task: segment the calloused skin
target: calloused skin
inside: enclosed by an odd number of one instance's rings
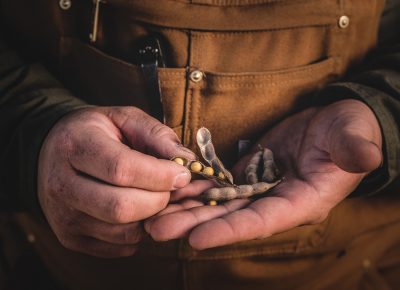
[[[163,241],[187,237],[191,246],[197,249],[204,249],[254,239],[265,238],[301,225],[318,223],[324,220],[332,209],[352,192],[366,175],[380,166],[382,162],[382,139],[380,127],[374,113],[363,103],[356,100],[343,100],[324,107],[310,108],[285,119],[264,135],[258,143],[273,150],[279,169],[284,173],[285,179],[273,189],[270,195],[252,202],[248,200],[233,200],[218,206],[207,206],[189,197],[197,195],[212,185],[206,181],[196,181],[173,193],[172,198],[177,203],[171,203],[167,208],[145,222],[145,229],[156,241]],[[243,177],[243,173],[251,154],[241,158],[232,171],[240,181]]]
[[[72,250],[91,255],[102,257],[116,257],[132,255],[144,234],[142,220],[154,215],[166,207],[170,198],[170,191],[187,186],[190,181],[190,172],[185,168],[169,160],[172,156],[182,156],[192,160],[195,155],[181,145],[175,133],[169,128],[138,109],[131,107],[104,107],[83,109],[63,117],[51,130],[45,140],[39,157],[38,196],[43,211],[52,229],[63,246]]]

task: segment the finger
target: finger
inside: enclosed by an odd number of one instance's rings
[[[118,225],[105,222],[101,221],[81,212],[78,218],[79,223],[72,225],[74,232],[78,235],[86,236],[94,238],[98,240],[114,244],[125,245],[133,245],[139,243],[144,236],[144,232],[142,227],[140,223],[136,222],[125,224]]]
[[[183,147],[174,131],[170,128],[144,112],[136,108],[131,108],[128,110],[125,108],[110,110],[110,116],[111,118],[121,130],[133,148],[140,148],[144,152],[163,158],[168,159],[178,156],[186,158],[190,160],[195,160],[196,158],[195,154],[187,148]]]
[[[361,173],[373,171],[380,166],[383,160],[381,150],[377,145],[362,137],[352,134],[345,133],[339,138],[335,138],[331,144],[331,158],[334,163],[344,170],[353,173]]]
[[[250,201],[237,199],[218,206],[198,206],[185,210],[175,212],[157,217],[152,222],[145,225],[145,229],[152,237],[155,241],[165,241],[173,239],[181,238],[187,235],[191,229],[200,224],[209,220],[219,217],[228,213],[239,209],[247,205]]]
[[[332,161],[341,168],[346,171],[354,173],[365,173],[373,170],[379,167],[382,162],[382,155],[381,150],[382,142],[381,131],[377,120],[374,114],[369,107],[360,101],[350,100],[344,100],[333,104],[329,107],[333,108],[336,118],[323,118],[330,121],[328,132],[326,132],[328,142],[326,150],[330,153]]]
[[[192,231],[189,236],[189,242],[192,247],[199,250],[259,238],[264,238],[290,229],[296,226],[310,222],[310,218],[306,215],[313,210],[309,204],[314,204],[314,202],[305,191],[306,187],[298,182],[299,189],[295,191],[292,189],[290,197],[275,196],[259,199],[243,209],[235,211],[220,217],[201,224]]]
[[[79,210],[95,218],[109,223],[120,224],[138,221],[153,215],[165,208],[169,199],[169,192],[151,192],[144,190],[132,188],[124,188],[108,185],[89,177],[76,175],[71,182],[71,187],[68,193],[66,193],[66,201],[70,206]]]
[[[152,217],[146,220],[150,220],[158,218],[157,217],[171,213],[178,212],[178,211],[187,210],[195,207],[204,206],[204,203],[200,201],[192,199],[186,199],[177,203],[172,203],[170,204],[164,209]]]
[[[104,258],[114,258],[132,256],[136,251],[137,247],[134,245],[119,245],[98,240],[90,237],[82,236],[76,236],[65,241],[60,242],[67,248],[74,251],[86,254],[93,256]]]
[[[145,230],[149,233],[154,222],[161,216],[166,215],[171,213],[175,213],[181,211],[190,209],[196,207],[204,206],[204,203],[200,201],[189,199],[177,203],[173,203],[168,205],[166,208],[155,215],[145,220],[144,225]]]
[[[100,129],[92,128],[85,133],[88,133],[79,140],[69,158],[71,165],[77,170],[114,185],[139,188],[151,191],[168,191],[182,187],[186,185],[190,182],[191,176],[188,169],[174,162],[167,160],[162,160],[131,149],[117,140],[109,137]]]
[[[205,191],[210,188],[215,187],[215,183],[213,181],[207,180],[194,180],[186,186],[171,193],[171,201],[176,201],[185,198],[198,196]]]

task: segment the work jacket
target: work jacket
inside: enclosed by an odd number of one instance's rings
[[[65,286],[72,289],[214,289],[223,287],[235,289],[296,289],[355,289],[367,281],[364,276],[385,287],[391,284],[379,276],[380,267],[393,248],[399,249],[400,207],[399,186],[394,183],[399,173],[400,135],[400,49],[387,34],[389,47],[376,52],[378,31],[384,4],[384,0],[302,0],[178,0],[144,1],[109,0],[102,2],[65,0],[55,1],[3,0],[1,8],[4,38],[19,51],[20,57],[2,45],[0,52],[0,88],[2,207],[6,209],[28,209],[31,214],[16,215],[16,220],[28,236],[35,236],[35,247],[52,273]],[[272,126],[290,114],[310,106],[327,104],[343,98],[359,99],[369,105],[376,115],[383,132],[385,161],[383,166],[366,178],[352,196],[335,208],[322,224],[299,227],[266,239],[250,241],[203,251],[194,251],[185,240],[157,243],[149,239],[142,243],[139,253],[129,258],[113,260],[103,260],[74,253],[63,248],[42,219],[36,193],[37,160],[42,142],[54,123],[69,112],[91,105],[123,105],[136,106],[157,117],[174,130],[185,146],[196,151],[195,132],[204,125],[215,137],[216,150],[229,167],[238,160],[240,140],[254,142]],[[156,57],[158,83],[149,79],[154,59],[143,59],[141,51],[156,38],[163,54]],[[162,103],[153,96],[155,83],[160,87]]]

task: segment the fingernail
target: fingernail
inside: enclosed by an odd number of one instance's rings
[[[183,172],[176,176],[174,182],[174,189],[176,189],[181,188],[185,186],[189,183],[191,178],[191,174],[186,172]]]

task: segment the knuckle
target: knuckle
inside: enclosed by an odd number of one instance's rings
[[[171,196],[167,193],[163,193],[159,196],[161,197],[157,200],[157,207],[158,211],[160,211],[166,208],[168,204],[170,197]]]
[[[159,242],[167,241],[169,238],[168,232],[167,232],[165,227],[158,225],[160,224],[156,222],[152,225],[151,230],[151,236],[154,241]]]
[[[49,174],[47,177],[47,181],[46,183],[47,187],[52,195],[63,195],[66,191],[67,190],[67,186],[66,184],[59,174]]]
[[[61,154],[61,156],[63,156],[70,153],[75,151],[76,146],[74,140],[73,134],[71,130],[69,128],[63,127],[58,130],[55,134],[54,139],[54,146],[56,153]]]
[[[140,229],[136,226],[134,229],[130,228],[123,231],[123,242],[126,244],[136,244],[140,242],[142,238],[142,233]]]
[[[114,198],[110,205],[110,211],[109,215],[112,222],[120,224],[126,223],[133,222],[133,218],[135,213],[135,208],[134,203],[124,200],[120,198]]]
[[[128,120],[133,119],[137,121],[144,117],[146,113],[140,109],[132,106],[120,106],[116,107],[112,107],[107,113],[107,115],[109,119],[118,120],[118,123],[123,124],[120,126],[124,127],[124,125]]]
[[[70,235],[74,235],[78,234],[85,233],[86,229],[86,225],[85,221],[81,218],[80,214],[73,214],[66,212],[65,212],[63,216],[64,216],[61,221],[60,219],[60,224],[63,228],[65,233],[69,233]]]
[[[128,163],[125,158],[121,158],[121,154],[117,154],[117,155],[110,159],[106,164],[107,175],[109,176],[111,182],[112,182],[118,185],[128,185],[129,179],[131,179],[135,171],[130,169],[129,168]],[[129,176],[128,174],[129,171]]]
[[[176,233],[173,227],[172,229],[168,220],[162,217],[160,218],[155,218],[155,219],[152,223],[150,228],[148,228],[148,232],[154,241],[161,242],[167,241],[176,238]]]
[[[71,189],[71,185],[66,178],[56,172],[52,174],[49,174],[43,178],[40,182],[41,189],[37,192],[42,201],[49,205],[50,204],[54,205],[55,204],[68,204],[70,201],[73,194]]]
[[[146,115],[146,113],[142,110],[136,107],[130,106],[128,107],[122,107],[123,111],[128,115]]]
[[[150,135],[158,138],[169,135],[170,136],[176,136],[176,135],[172,129],[165,125],[160,123],[155,123],[151,128],[149,133]]]

